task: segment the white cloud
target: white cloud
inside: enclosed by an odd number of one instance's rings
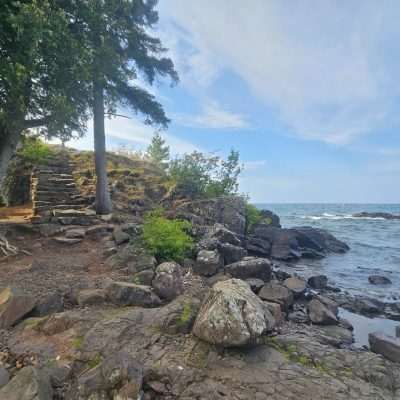
[[[175,118],[176,122],[184,126],[200,128],[221,129],[238,129],[249,128],[249,125],[244,116],[240,114],[231,112],[222,108],[217,102],[208,101],[203,106],[201,115],[176,114]]]
[[[400,32],[397,27],[400,16],[400,5],[398,1],[390,0],[381,3],[374,0],[354,1],[339,2],[331,0],[291,2],[255,0],[248,2],[240,0],[203,0],[199,2],[191,2],[184,0],[168,0],[160,4],[164,28],[176,37],[172,46],[184,84],[195,85],[201,91],[211,87],[215,79],[228,68],[240,76],[267,106],[278,110],[279,116],[293,134],[309,139],[315,139],[338,144],[346,144],[360,135],[375,131],[393,117],[392,106],[399,93],[397,78],[400,65]]]
[[[267,161],[265,160],[256,160],[252,161],[247,161],[243,162],[244,172],[252,172],[260,169],[265,167],[267,165]]]

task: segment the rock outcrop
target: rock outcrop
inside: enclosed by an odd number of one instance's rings
[[[239,279],[232,279],[225,281],[216,283],[211,289],[203,303],[198,314],[194,325],[193,332],[196,336],[212,344],[221,345],[225,347],[231,347],[240,346],[257,343],[261,336],[272,329],[275,325],[275,321],[268,309],[263,303],[251,290],[248,284]]]
[[[381,332],[369,333],[369,342],[371,350],[376,353],[383,355],[386,358],[394,362],[400,362],[400,339],[386,335]]]

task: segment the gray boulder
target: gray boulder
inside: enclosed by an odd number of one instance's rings
[[[141,398],[142,393],[143,371],[142,366],[130,355],[122,351],[117,353],[106,358],[102,363],[79,376],[78,383],[78,387],[79,399],[108,399],[110,393],[113,393],[113,399],[137,399]]]
[[[277,303],[281,306],[282,310],[287,311],[289,307],[293,304],[294,297],[292,291],[282,285],[275,282],[270,282],[272,283],[268,283],[262,287],[258,294],[259,297],[264,300],[270,302]]]
[[[264,257],[269,256],[271,252],[271,244],[268,240],[262,239],[253,235],[249,235],[247,239],[246,245],[247,251],[248,249],[249,254],[257,256]]]
[[[263,280],[256,278],[248,278],[250,279],[246,279],[246,281],[250,286],[251,290],[255,293],[258,293],[265,283]]]
[[[160,305],[161,301],[157,295],[153,291],[151,287],[142,285],[138,285],[125,282],[113,282],[108,285],[106,289],[108,298],[115,304],[122,306],[133,306],[156,307]]]
[[[116,244],[119,245],[120,245],[129,241],[130,239],[130,235],[122,230],[123,229],[116,229],[113,233],[113,237]]]
[[[15,288],[9,287],[0,292],[0,329],[5,329],[10,327],[20,320],[34,308],[36,304],[36,301],[34,297],[26,294],[20,290]]]
[[[370,275],[368,278],[369,283],[376,285],[388,285],[392,283],[392,281],[388,278],[384,276],[378,275]]]
[[[196,262],[193,269],[195,273],[206,276],[210,276],[216,274],[223,265],[223,260],[221,256],[217,250],[207,251],[209,250],[202,250],[197,254]]]
[[[231,279],[226,281],[216,283],[210,290],[199,311],[194,325],[193,332],[199,338],[213,344],[229,347],[240,346],[257,343],[260,337],[275,326],[275,321],[268,309],[264,304],[250,289],[249,285],[241,280],[235,279]]]
[[[306,289],[306,282],[303,280],[299,278],[295,277],[291,277],[286,279],[283,283],[283,285],[293,292],[295,298],[299,298],[305,291]]]
[[[383,355],[386,358],[394,362],[400,362],[400,339],[390,336],[386,335],[381,332],[375,332],[369,334],[369,342],[371,350],[376,353]]]
[[[325,325],[334,325],[338,324],[338,320],[335,314],[325,305],[320,301],[316,299],[312,299],[308,305],[308,313],[311,321],[316,324]]]
[[[209,237],[213,239],[217,239],[220,243],[227,243],[231,244],[235,246],[239,246],[241,245],[241,241],[237,234],[233,232],[227,228],[222,224],[218,223],[216,223],[212,228],[209,234]]]
[[[308,283],[312,288],[317,289],[324,289],[326,288],[328,283],[328,279],[326,275],[315,275],[317,276],[313,276],[308,279]]]
[[[77,295],[77,301],[78,303],[81,307],[95,305],[104,303],[106,299],[106,294],[104,290],[100,289],[82,289]]]
[[[0,400],[53,400],[53,391],[48,374],[47,374],[40,370],[31,366],[27,366],[20,370],[15,377],[0,389]]]
[[[10,380],[10,376],[8,372],[4,367],[0,366],[0,388],[1,388],[6,385],[9,381]]]
[[[240,261],[241,260],[245,257],[247,256],[247,252],[244,248],[228,243],[223,243],[218,246],[219,251],[223,258],[225,264],[229,264]]]
[[[269,260],[264,258],[248,257],[241,261],[227,265],[225,267],[225,273],[231,275],[232,277],[241,279],[245,280],[251,278],[255,278],[260,279],[264,281],[269,281],[271,278],[271,264]]]
[[[151,286],[155,275],[155,273],[153,269],[147,269],[134,274],[133,278],[133,282],[136,284],[142,285]]]
[[[183,292],[183,282],[182,269],[180,265],[175,262],[166,262],[159,265],[156,269],[155,276],[152,282],[152,285],[154,289],[156,294],[161,298],[168,300],[172,300]]]

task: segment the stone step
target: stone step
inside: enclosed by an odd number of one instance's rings
[[[33,207],[34,213],[35,214],[39,214],[42,212],[46,212],[48,211],[53,212],[56,210],[80,210],[82,209],[82,205],[76,205],[66,204],[64,205],[57,205],[55,206],[51,205],[47,205],[35,207]]]
[[[60,192],[77,193],[76,185],[65,186],[59,185],[61,186],[41,185],[38,186],[32,185],[33,192],[38,191],[44,191],[53,192],[55,193]]]
[[[76,191],[77,192],[53,191],[45,191],[37,190],[33,195],[33,200],[42,200],[49,199],[49,201],[56,200],[70,199],[72,200],[77,199],[81,197],[79,193]]]

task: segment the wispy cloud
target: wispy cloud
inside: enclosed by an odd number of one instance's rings
[[[202,111],[199,115],[179,114],[175,115],[175,122],[181,125],[191,127],[197,128],[220,129],[242,129],[251,127],[243,115],[229,111],[223,108],[216,101],[207,101],[202,107]]]
[[[400,33],[398,26],[400,7],[398,2],[388,0],[384,5],[372,0],[365,0],[361,7],[358,1],[339,2],[332,0],[293,2],[255,0],[250,3],[237,0],[189,2],[184,0],[170,0],[161,4],[165,29],[174,29],[175,41],[173,45],[184,84],[197,85],[199,91],[211,90],[214,81],[228,69],[242,78],[267,107],[272,107],[291,133],[304,138],[339,144],[347,144],[362,135],[377,131],[394,118],[393,105],[399,95],[397,80],[400,67]]]

